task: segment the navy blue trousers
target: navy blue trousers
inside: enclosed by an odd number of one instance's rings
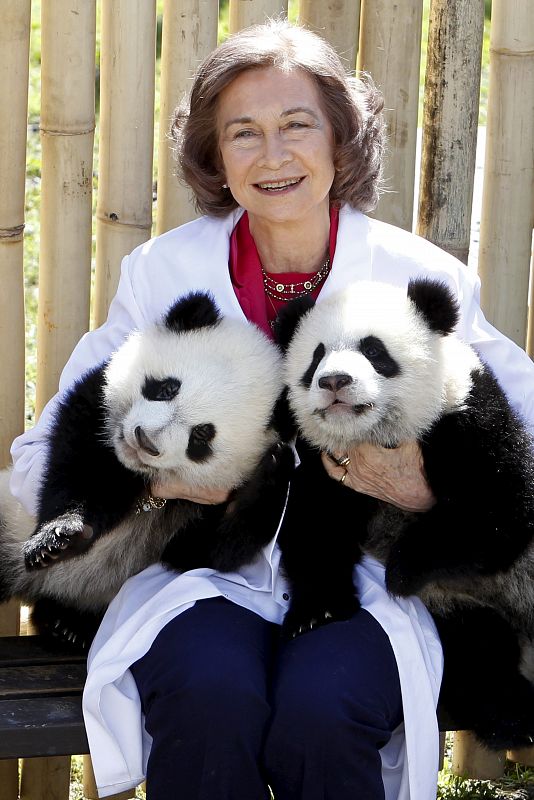
[[[147,800],[270,800],[269,785],[276,800],[382,800],[384,796],[379,751],[403,717],[398,673],[391,645],[383,630],[369,613],[361,609],[350,621],[333,623],[281,645],[278,627],[223,598],[202,600],[170,622],[159,634],[148,653],[131,667],[142,701],[146,727],[153,739],[147,774]]]

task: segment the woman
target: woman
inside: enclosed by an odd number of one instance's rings
[[[366,558],[356,577],[364,608],[349,621],[331,624],[280,646],[277,629],[290,598],[278,569],[279,554],[274,539],[253,564],[230,576],[200,568],[176,577],[155,565],[127,582],[111,606],[92,647],[84,707],[96,774],[102,797],[141,782],[148,754],[148,799],[179,798],[266,800],[270,784],[277,800],[430,798],[436,791],[437,731],[434,709],[440,680],[441,652],[432,622],[419,600],[392,600],[384,590],[381,566]],[[198,69],[189,106],[177,112],[173,129],[183,172],[205,217],[143,245],[124,260],[120,284],[105,326],[83,338],[64,370],[60,388],[65,389],[83,370],[106,357],[132,329],[157,319],[174,298],[192,289],[211,289],[223,313],[247,318],[266,330],[287,298],[310,293],[320,299],[352,280],[364,277],[404,285],[414,274],[431,273],[447,281],[458,294],[462,309],[460,334],[480,349],[525,415],[534,420],[534,395],[526,389],[533,370],[527,357],[485,323],[477,303],[478,283],[459,263],[419,238],[368,219],[362,213],[376,204],[382,146],[381,100],[374,89],[347,78],[334,51],[319,37],[281,21],[241,32],[214,51]],[[354,451],[345,483],[412,509],[423,510],[433,502],[420,471],[418,447],[410,443],[394,452]],[[54,400],[36,428],[14,442],[13,492],[31,509],[43,459],[43,443]],[[224,500],[225,492],[192,497],[186,485],[153,486],[153,494],[211,503]],[[325,457],[324,466],[335,480],[345,471]]]

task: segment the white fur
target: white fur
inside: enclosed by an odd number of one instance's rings
[[[179,477],[195,488],[225,489],[242,483],[274,438],[267,425],[271,411],[282,388],[281,357],[278,351],[255,326],[224,318],[217,326],[195,330],[177,335],[160,324],[142,333],[134,333],[113,357],[106,372],[105,400],[109,415],[109,432],[118,456],[127,467],[153,476],[155,470],[160,478]],[[217,432],[211,443],[213,454],[206,462],[194,463],[186,454],[191,428],[202,423],[213,423]],[[159,379],[174,377],[183,382],[176,398],[171,401],[149,401],[142,396],[141,389],[147,375]],[[134,429],[140,425],[161,453],[156,458],[136,448]],[[126,447],[119,440],[123,431]]]
[[[445,409],[461,404],[471,385],[471,371],[479,362],[473,350],[452,337],[434,333],[406,295],[406,290],[375,282],[355,283],[318,304],[301,321],[289,347],[286,359],[286,381],[289,386],[291,403],[303,434],[318,447],[326,451],[344,450],[352,444],[367,441],[386,446],[420,437]],[[357,350],[358,343],[369,335],[381,339],[400,368],[398,376],[386,377],[376,372],[368,359]],[[350,385],[338,392],[337,397],[347,406],[330,407],[334,397],[332,392],[319,386],[320,377],[337,372],[347,373],[354,379]],[[318,366],[309,389],[301,385],[301,379],[311,363],[314,351],[321,341],[327,350]],[[355,414],[353,407],[370,404],[368,409]]]

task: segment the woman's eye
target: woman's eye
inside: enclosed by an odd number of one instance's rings
[[[291,130],[295,130],[302,129],[308,127],[306,123],[298,121],[291,121],[287,126],[287,128]]]
[[[243,130],[235,133],[234,138],[244,138],[253,137],[255,134],[255,132],[251,130]]]

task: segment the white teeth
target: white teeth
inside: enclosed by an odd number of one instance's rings
[[[263,189],[277,189],[284,188],[291,185],[298,183],[300,179],[293,179],[291,180],[279,181],[277,182],[259,183],[258,186]]]

